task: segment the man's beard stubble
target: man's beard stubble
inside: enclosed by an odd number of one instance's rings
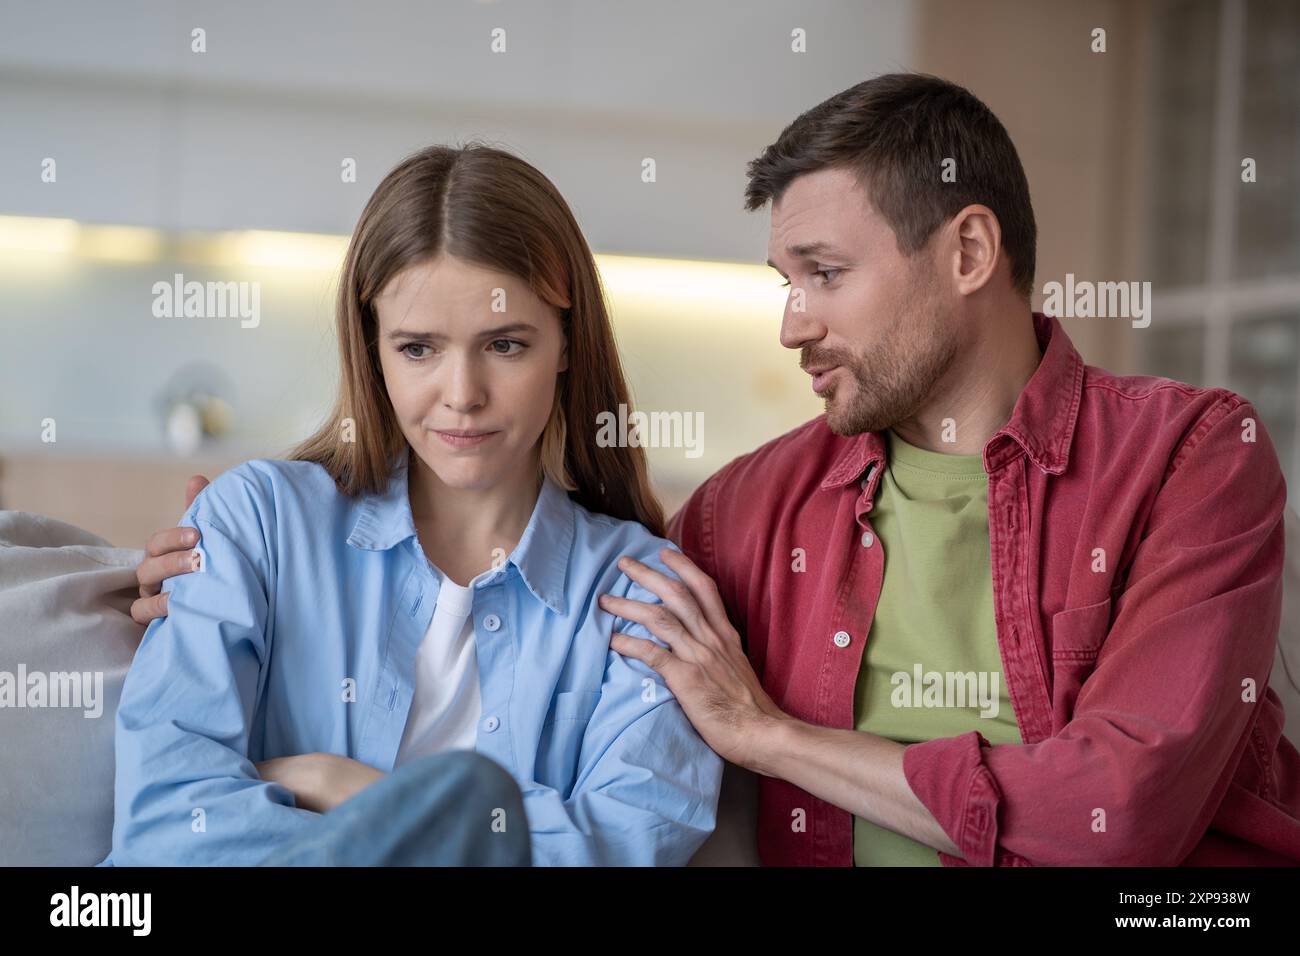
[[[884,430],[914,416],[934,392],[936,385],[949,369],[956,355],[957,345],[951,336],[939,334],[937,322],[932,334],[919,334],[909,343],[900,343],[896,338],[887,340],[868,355],[847,357],[841,366],[853,377],[855,385],[845,385],[846,396],[837,402],[840,384],[833,384],[826,393],[827,425],[835,434],[846,436]]]

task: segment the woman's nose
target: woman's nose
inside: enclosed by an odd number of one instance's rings
[[[443,367],[444,379],[441,385],[441,401],[447,407],[459,411],[466,411],[480,406],[485,402],[486,394],[483,373],[474,359],[469,357],[464,357],[450,360]]]

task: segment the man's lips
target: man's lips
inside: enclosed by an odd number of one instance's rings
[[[841,366],[818,366],[805,369],[812,377],[812,387],[814,391],[819,394],[826,388],[830,380],[830,376]]]

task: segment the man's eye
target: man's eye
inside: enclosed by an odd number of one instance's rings
[[[823,286],[833,280],[837,274],[843,270],[835,268],[814,270],[813,275],[822,277]],[[791,283],[788,280],[780,284],[781,287],[790,287]]]

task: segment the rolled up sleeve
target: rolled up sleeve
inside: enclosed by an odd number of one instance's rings
[[[992,745],[977,731],[907,746],[903,768],[908,783],[963,855],[939,854],[947,865],[1178,865],[1202,840],[1230,784],[1267,691],[1280,620],[1286,486],[1274,450],[1253,408],[1233,395],[1206,414],[1176,456],[1152,508],[1094,668],[1081,687],[1068,723],[1055,736],[1030,744]],[[1243,418],[1256,420],[1256,442],[1243,440]]]

